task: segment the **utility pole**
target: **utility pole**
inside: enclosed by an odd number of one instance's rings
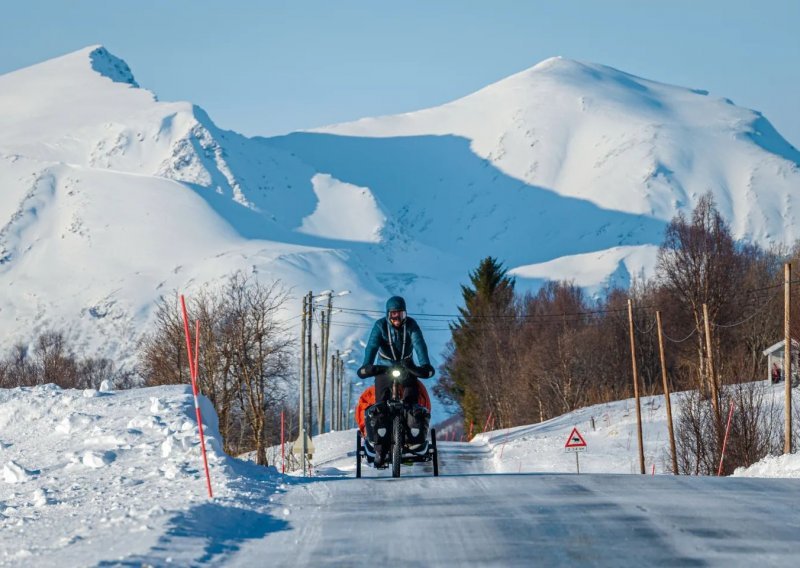
[[[351,426],[351,422],[350,418],[351,414],[352,395],[353,387],[352,381],[348,380],[347,400],[347,404],[345,408],[345,422],[344,429],[349,429]]]
[[[324,414],[322,410],[322,404],[323,398],[321,390],[322,386],[322,381],[320,375],[320,352],[318,344],[314,343],[314,361],[316,373],[316,380],[315,380],[317,395],[317,435],[321,435],[323,433],[324,423]],[[324,312],[320,315],[322,316],[321,327],[324,331]]]
[[[671,406],[670,391],[667,374],[663,338],[661,312],[656,310],[656,315],[658,336],[660,360],[665,401],[666,407],[668,431],[670,443],[671,455],[673,470],[674,475],[678,475],[678,467]]]
[[[301,333],[300,337],[301,349],[301,374],[299,378],[299,388],[300,392],[299,403],[299,422],[298,437],[302,450],[302,454],[301,458],[304,478],[306,475],[306,454],[307,450],[305,430],[305,393],[306,361],[305,345],[306,325],[306,317],[308,297],[304,296],[303,300],[302,319]]]
[[[307,421],[308,427],[307,431],[310,438],[313,425],[312,377],[312,366],[311,362],[312,354],[313,303],[313,294],[310,290],[308,294],[307,327],[307,350],[308,362],[306,366],[307,373],[306,382],[306,387],[308,390],[307,410],[308,414]]]
[[[330,415],[329,417],[330,427],[331,432],[336,429],[335,420],[335,395],[334,397],[335,389],[335,353],[330,358],[330,390],[329,403]]]
[[[332,290],[328,290],[321,293],[319,297],[326,297],[327,301],[327,305],[321,314],[321,331],[320,336],[322,369],[318,376],[322,379],[321,392],[321,397],[318,401],[318,415],[320,422],[320,430],[324,429],[325,419],[325,405],[327,370],[328,358],[330,343],[330,334],[333,311],[333,298],[348,295],[350,291],[346,290],[336,293]],[[330,424],[332,430],[334,426],[333,410],[331,410]],[[335,372],[332,368],[331,374],[332,380]],[[334,390],[332,386],[331,391],[332,397]],[[333,409],[333,403],[330,408]]]
[[[715,372],[713,357],[711,330],[707,304],[703,303],[704,325],[706,339],[708,380],[711,391],[712,405],[717,423],[718,431],[721,431],[721,416],[719,406],[719,400],[718,387]]]
[[[628,298],[628,312],[629,318],[630,340],[634,389],[634,393],[636,406],[638,442],[640,469],[640,473],[645,475],[645,465],[643,445],[642,423],[638,381],[638,372],[636,359],[633,318],[632,300]]]
[[[326,312],[322,311],[320,315],[321,318],[320,323],[321,346],[318,352],[315,351],[317,386],[317,408],[318,426],[317,431],[318,435],[324,433],[325,429],[325,389],[326,367],[326,359],[325,348],[327,328],[327,323]]]
[[[327,308],[322,314],[321,337],[321,351],[322,367],[321,371],[322,385],[322,394],[323,398],[319,401],[319,408],[321,428],[324,428],[325,418],[325,397],[327,370],[328,353],[330,330],[330,317],[332,309],[332,295],[328,295]]]
[[[340,413],[339,410],[338,387],[339,375],[338,368],[339,352],[338,349],[332,358],[332,414],[333,426],[337,431],[340,429],[339,420]]]
[[[340,356],[339,361],[339,393],[340,415],[341,417],[340,426],[342,429],[346,429],[346,414],[347,409],[345,409],[343,404],[344,400],[343,395],[344,364],[344,358]]]
[[[791,263],[785,263],[784,276],[784,301],[785,305],[784,326],[785,345],[784,354],[785,409],[785,438],[784,453],[788,454],[792,452],[792,395],[791,389],[792,377],[791,373],[792,365],[792,344],[790,324],[791,292]]]

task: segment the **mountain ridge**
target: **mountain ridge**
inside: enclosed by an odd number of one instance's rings
[[[294,292],[285,310],[287,320],[300,312],[299,297],[309,289],[352,290],[337,302],[357,313],[341,317],[332,339],[344,348],[356,348],[387,295],[406,294],[410,313],[456,313],[460,285],[482,257],[492,255],[506,264],[521,291],[536,289],[547,278],[572,279],[593,292],[651,275],[664,228],[675,213],[688,210],[709,190],[737,236],[767,246],[796,240],[800,174],[796,152],[761,114],[698,90],[661,84],[600,65],[553,58],[445,105],[399,115],[369,118],[276,137],[249,137],[218,127],[203,109],[189,102],[164,102],[138,85],[128,65],[99,45],[0,76],[0,250],[0,286],[9,291],[0,301],[0,328],[8,343],[31,341],[36,333],[54,327],[69,330],[78,347],[107,355],[124,365],[134,364],[136,344],[152,321],[154,302],[175,290],[195,293],[203,283],[217,283],[236,269],[264,280],[281,278]],[[448,339],[446,330],[432,330],[428,339],[435,361]]]

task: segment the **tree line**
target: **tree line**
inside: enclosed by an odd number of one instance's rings
[[[296,412],[290,380],[296,377],[294,338],[288,332],[282,310],[289,296],[279,281],[266,284],[237,271],[222,286],[205,286],[187,302],[192,321],[200,320],[198,388],[214,404],[219,420],[219,427],[225,451],[233,455],[253,451],[259,464],[267,464],[266,448],[280,442],[280,413],[287,410],[287,426],[296,425]],[[98,389],[105,380],[116,390],[135,387],[190,383],[185,335],[176,295],[169,297],[161,297],[155,306],[154,323],[139,345],[137,362],[133,369],[117,370],[109,359],[78,356],[62,331],[47,331],[39,335],[31,346],[19,341],[0,362],[0,388],[28,387],[52,383],[64,388]]]
[[[709,194],[702,197],[689,216],[680,213],[667,225],[654,277],[636,282],[628,289],[610,289],[595,299],[571,282],[549,282],[535,293],[516,294],[515,282],[497,258],[484,258],[462,287],[460,315],[450,326],[452,334],[435,392],[441,401],[463,415],[466,424],[483,425],[490,413],[502,428],[539,422],[585,406],[632,397],[633,387],[627,304],[630,298],[634,306],[634,330],[639,377],[645,395],[662,393],[659,351],[654,312],[661,311],[666,342],[666,367],[673,390],[694,392],[676,421],[682,472],[711,473],[720,457],[723,423],[719,410],[738,400],[733,436],[725,456],[727,469],[756,461],[782,447],[782,432],[770,426],[778,413],[749,382],[766,376],[764,349],[783,338],[783,262],[798,260],[798,250],[764,249],[756,245],[737,242]],[[704,305],[710,321],[711,352],[707,347],[704,319]],[[799,310],[793,306],[793,333],[798,330]]]
[[[134,383],[135,377],[133,371],[116,369],[112,361],[106,358],[83,357],[75,353],[63,332],[50,330],[39,334],[33,343],[32,347],[22,342],[15,343],[5,357],[0,360],[0,388],[29,387],[52,383],[64,388],[87,389],[99,389],[104,381],[110,381],[117,388],[129,388]]]
[[[461,288],[463,302],[458,319],[450,324],[451,335],[435,392],[438,398],[479,430],[490,414],[501,428],[543,421],[581,407],[631,397],[632,383],[627,302],[632,299],[638,370],[644,395],[661,394],[661,370],[655,326],[655,310],[661,311],[667,345],[666,364],[672,390],[687,391],[676,423],[681,472],[710,474],[719,460],[722,425],[719,409],[738,404],[726,456],[726,470],[751,463],[783,446],[782,433],[768,424],[779,421],[779,413],[749,381],[767,376],[762,351],[783,337],[782,265],[786,260],[798,264],[799,250],[768,249],[735,241],[710,196],[705,195],[690,215],[679,214],[667,225],[654,278],[634,282],[630,289],[609,289],[599,297],[591,297],[572,282],[548,282],[535,293],[519,294],[501,262],[491,256],[483,259]],[[200,322],[199,390],[214,403],[225,450],[232,455],[254,450],[257,463],[267,464],[266,448],[279,442],[281,410],[285,412],[289,440],[297,428],[295,338],[289,331],[284,310],[289,295],[280,282],[267,284],[238,272],[220,286],[206,286],[188,300],[191,318]],[[30,348],[18,343],[0,363],[0,387],[30,386],[52,382],[66,388],[98,388],[103,380],[112,380],[115,388],[190,383],[183,322],[174,297],[162,297],[157,304],[153,326],[140,345],[137,367],[131,371],[116,371],[109,360],[75,356],[61,332],[43,332]],[[711,352],[707,348],[704,307],[711,322]],[[793,308],[793,336],[800,332],[800,310]]]

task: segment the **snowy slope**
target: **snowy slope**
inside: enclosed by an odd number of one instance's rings
[[[320,128],[309,134],[292,134],[277,143],[343,179],[368,185],[384,201],[394,200],[416,225],[415,229],[435,241],[454,226],[458,240],[506,260],[524,285],[528,273],[570,277],[596,288],[608,281],[628,285],[632,276],[652,274],[656,245],[661,243],[663,225],[678,212],[690,210],[702,194],[711,191],[723,216],[731,223],[735,236],[765,245],[792,242],[799,237],[797,219],[800,178],[800,152],[787,143],[759,112],[735,106],[730,100],[709,95],[706,91],[671,86],[636,77],[609,67],[555,57],[449,104],[424,110]],[[403,163],[389,175],[373,172],[375,159]],[[646,245],[612,264],[606,250]],[[445,191],[450,211],[434,215],[425,213]],[[350,154],[330,156],[343,147]],[[425,224],[442,225],[440,233]]]
[[[587,450],[579,455],[580,473],[617,474],[638,474],[640,470],[638,454],[635,401],[628,399],[582,408],[541,423],[479,433],[469,442],[462,439],[449,442],[452,430],[441,430],[437,438],[444,441],[441,471],[451,474],[480,473],[575,473],[577,468],[574,453],[565,452],[564,448],[573,428],[577,428],[587,444]],[[645,468],[650,475],[672,474],[666,412],[664,397],[659,395],[641,398]],[[314,461],[316,474],[324,476],[354,475],[355,465],[352,449],[355,430],[335,432],[314,438],[316,457]],[[747,469],[737,469],[733,476],[795,478],[800,477],[800,455],[769,457]],[[766,405],[774,404],[779,409],[783,406],[784,385],[760,384]],[[672,394],[673,419],[678,418],[684,394]],[[367,471],[366,476],[386,476],[386,472]],[[429,466],[416,466],[422,471],[429,475]],[[481,425],[473,425],[475,432]]]
[[[374,118],[322,128],[315,131],[357,137],[459,136],[468,141],[470,150],[505,174],[529,186],[544,188],[560,195],[584,199],[605,209],[648,215],[665,221],[694,204],[700,194],[711,189],[724,216],[732,223],[736,236],[763,242],[773,239],[797,238],[794,203],[800,163],[800,153],[785,141],[761,114],[699,90],[678,87],[643,79],[605,66],[555,57],[456,101],[434,108],[400,115]]]
[[[788,243],[797,238],[798,155],[759,114],[704,93],[645,80],[606,67],[554,58],[447,105],[402,115],[375,118],[277,138],[250,138],[219,128],[202,109],[187,102],[163,102],[138,84],[127,64],[97,45],[0,77],[0,289],[0,349],[50,328],[62,329],[77,348],[130,366],[157,297],[219,281],[238,269],[268,280],[279,278],[296,293],[286,317],[299,313],[299,297],[308,290],[351,290],[336,306],[380,311],[387,295],[406,295],[411,313],[456,313],[460,285],[484,255],[496,256],[517,276],[520,288],[534,288],[547,278],[571,279],[593,290],[651,274],[665,224],[677,210],[688,210],[702,193],[710,189],[739,237]],[[336,348],[353,348],[356,361],[372,316],[340,313],[331,337]],[[444,325],[426,332],[435,365],[449,337]]]
[[[112,357],[117,364],[130,364],[139,338],[147,328],[154,301],[177,290],[191,294],[198,286],[219,281],[239,269],[267,280],[280,278],[299,295],[322,284],[350,290],[369,303],[381,289],[371,282],[363,283],[361,261],[319,239],[309,238],[296,228],[313,234],[316,197],[311,183],[315,172],[285,154],[216,127],[202,110],[188,103],[160,103],[151,92],[138,88],[126,64],[100,47],[93,47],[0,77],[0,245],[0,282],[4,290],[0,304],[0,329],[4,349],[16,341],[30,341],[39,331],[61,328],[79,349]],[[293,316],[300,308],[294,304],[286,307]],[[339,341],[353,334],[340,330]]]

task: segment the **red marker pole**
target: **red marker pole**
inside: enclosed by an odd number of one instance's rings
[[[718,476],[721,476],[723,465],[724,456],[730,429],[732,417],[734,410],[735,406],[735,402],[732,402],[728,418],[724,440],[722,450],[720,462],[718,470]]]
[[[197,372],[197,362],[199,347],[199,321],[196,326],[197,333],[195,353],[194,359],[192,356],[191,339],[190,335],[188,318],[184,296],[180,296],[186,342],[190,371],[190,375],[198,425],[201,444],[201,449],[206,477],[209,497],[213,499],[213,494],[211,484],[204,439],[203,425],[201,412],[198,401],[198,393],[196,376]]]
[[[285,416],[285,411],[281,410],[281,453],[282,473],[285,474],[285,454],[284,450],[285,432],[285,424],[284,420]]]
[[[482,432],[486,432],[490,423],[492,419],[493,411],[490,411],[489,415],[488,416],[483,429]]]

